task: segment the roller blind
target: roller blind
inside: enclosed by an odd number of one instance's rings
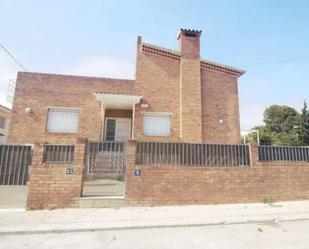
[[[48,112],[47,131],[50,132],[72,133],[76,133],[77,132],[78,122],[78,110],[68,109],[49,109]]]
[[[143,123],[144,135],[149,136],[169,136],[171,133],[171,115],[167,113],[166,114],[162,113],[158,114],[154,113],[144,113],[143,118]]]

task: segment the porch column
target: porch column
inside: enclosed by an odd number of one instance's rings
[[[132,120],[131,135],[131,139],[134,139],[134,130],[135,116],[135,108],[136,102],[134,99],[133,103],[132,114]]]
[[[104,138],[104,130],[105,126],[104,128],[105,124],[105,108],[103,100],[101,100],[101,114],[102,124],[101,139],[102,141]]]

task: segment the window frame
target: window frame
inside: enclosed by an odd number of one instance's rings
[[[81,108],[71,107],[61,107],[49,106],[45,108],[47,109],[46,117],[45,128],[45,132],[51,134],[76,134],[78,133],[80,117],[79,118]],[[48,123],[49,111],[51,110],[68,111],[73,111],[77,113],[77,122],[76,131],[72,132],[68,131],[49,131],[48,128]]]
[[[130,130],[129,135],[130,133],[129,139],[133,138],[132,137],[132,120],[131,118],[115,117],[107,117],[105,118],[104,129],[104,140],[109,141],[122,141],[120,140],[115,139],[118,137],[117,128],[117,124],[119,120],[121,120],[125,119],[130,121]],[[114,140],[107,140],[107,124],[108,120],[115,120],[115,135]]]
[[[142,112],[142,117],[143,131],[143,135],[149,137],[170,137],[172,134],[172,118],[173,114],[169,112]],[[163,116],[168,116],[169,118],[170,123],[169,134],[167,135],[151,135],[145,134],[145,128],[144,117],[147,116],[152,116],[156,117]]]

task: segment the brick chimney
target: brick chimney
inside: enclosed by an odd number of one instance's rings
[[[200,59],[200,39],[201,31],[197,31],[188,29],[182,29],[179,31],[178,38],[180,45],[181,56],[182,58],[193,59]]]
[[[202,142],[202,118],[201,95],[201,80],[200,57],[200,39],[201,31],[186,29],[181,29],[178,36],[178,39],[180,43],[181,60],[180,65],[180,136],[183,141]]]

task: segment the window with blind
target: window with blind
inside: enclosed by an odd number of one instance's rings
[[[49,108],[48,110],[47,131],[49,132],[70,133],[75,133],[77,132],[78,124],[78,110],[71,109]]]
[[[149,136],[169,136],[171,133],[171,115],[168,113],[144,113],[143,116],[143,125],[144,135]]]

